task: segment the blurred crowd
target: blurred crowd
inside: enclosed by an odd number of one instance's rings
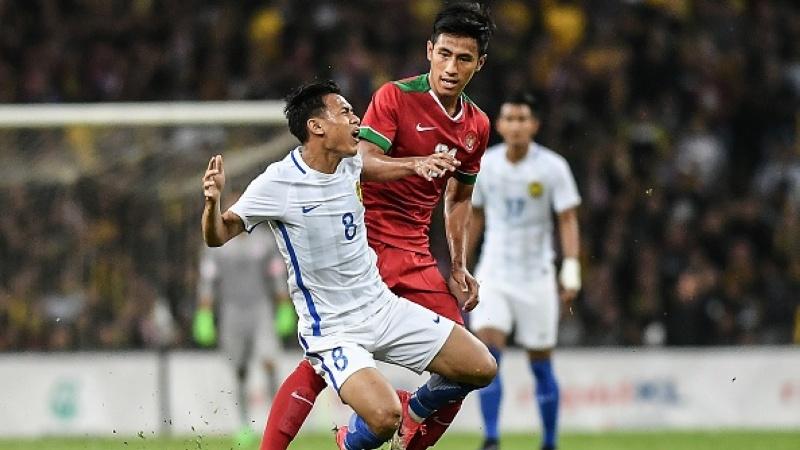
[[[498,30],[490,44],[488,62],[466,91],[492,117],[506,94],[523,88],[533,91],[544,105],[543,128],[538,140],[566,156],[572,167],[584,200],[581,213],[584,290],[572,312],[564,317],[561,338],[564,345],[696,345],[783,344],[800,341],[800,6],[791,1],[704,0],[544,1],[498,0],[491,3]],[[290,1],[259,2],[70,0],[17,2],[0,0],[0,103],[247,99],[280,98],[299,81],[323,76],[337,81],[361,113],[381,82],[427,71],[424,46],[440,2],[432,0]],[[162,202],[141,194],[134,175],[128,184],[84,174],[74,182],[21,181],[0,191],[0,350],[102,349],[187,346],[196,289],[200,195]],[[434,252],[447,252],[440,223],[432,229]],[[24,169],[24,151],[3,144],[0,155],[16,152]],[[135,174],[147,162],[135,161]]]

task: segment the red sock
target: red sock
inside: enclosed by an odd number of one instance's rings
[[[290,443],[294,439],[311,410],[318,394],[326,387],[325,381],[314,370],[307,360],[302,360],[298,366],[284,381],[275,396],[270,410],[259,450],[286,450]]]
[[[454,419],[461,407],[462,403],[458,402],[445,406],[433,414],[424,421],[425,434],[417,433],[411,440],[406,450],[423,450],[433,446],[443,435]]]

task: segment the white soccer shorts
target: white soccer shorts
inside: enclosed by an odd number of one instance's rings
[[[525,285],[517,284],[503,283],[490,279],[480,279],[479,304],[470,314],[469,328],[474,332],[481,329],[490,327],[510,334],[513,328],[515,332],[515,339],[518,344],[529,350],[543,350],[552,348],[556,345],[559,316],[559,301],[558,288],[554,273],[550,270],[546,276],[538,277]]]
[[[345,381],[354,373],[363,368],[376,367],[375,361],[378,360],[404,367],[421,374],[442,348],[453,328],[454,322],[406,299],[398,298],[390,301],[372,317],[344,331],[327,336],[300,335],[300,341],[305,351],[306,357],[321,376],[338,392]]]

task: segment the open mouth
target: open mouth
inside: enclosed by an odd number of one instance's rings
[[[452,89],[456,87],[457,85],[457,80],[449,79],[442,78],[441,81],[442,86],[448,89]]]
[[[355,143],[359,142],[360,138],[359,137],[359,130],[360,129],[356,128],[351,132],[351,134]]]

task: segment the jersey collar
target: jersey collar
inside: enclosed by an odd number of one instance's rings
[[[329,178],[339,174],[342,169],[343,164],[343,160],[339,162],[335,171],[331,174],[320,172],[310,167],[301,156],[303,148],[302,146],[298,146],[290,152],[290,157],[296,169],[297,169],[304,175],[310,174],[316,177]]]
[[[429,78],[431,73],[425,74],[425,79],[428,84],[429,88],[428,92],[440,108],[441,110],[447,118],[454,122],[459,122],[464,114],[464,104],[463,93],[459,95],[458,99],[460,106],[458,114],[454,117],[449,114],[437,96],[434,92],[431,86]]]

